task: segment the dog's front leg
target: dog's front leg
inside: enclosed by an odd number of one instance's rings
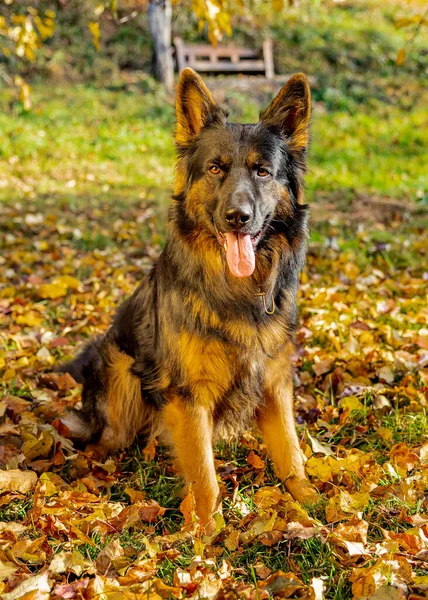
[[[290,368],[285,361],[273,361],[266,371],[264,403],[257,413],[257,421],[269,453],[274,463],[275,469],[280,479],[284,481],[289,491],[298,502],[305,502],[315,500],[317,492],[307,479],[295,427],[293,408],[293,388]]]
[[[213,429],[211,412],[206,408],[190,400],[185,400],[178,397],[173,397],[164,409],[164,421],[177,457],[179,465],[187,484],[191,484],[195,497],[197,514],[208,533],[215,529],[214,514],[221,511],[221,498],[216,476],[212,446],[212,433]]]

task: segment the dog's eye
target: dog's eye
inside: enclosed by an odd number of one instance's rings
[[[217,165],[211,165],[213,166],[209,167],[209,172],[212,174],[216,175],[220,174],[221,170]]]
[[[260,178],[265,178],[269,176],[271,174],[264,168],[261,167],[257,169],[257,176],[262,177]]]

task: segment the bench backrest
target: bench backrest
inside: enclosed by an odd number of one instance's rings
[[[274,75],[272,51],[272,45],[271,40],[264,40],[262,53],[256,51],[252,49],[233,46],[215,46],[201,44],[189,45],[184,44],[181,38],[175,37],[174,42],[176,50],[178,68],[180,72],[188,66],[198,71],[207,72],[264,72],[267,79],[272,79]]]

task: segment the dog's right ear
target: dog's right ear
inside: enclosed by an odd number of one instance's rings
[[[182,71],[177,88],[176,111],[176,141],[178,145],[185,145],[202,130],[203,127],[217,119],[222,115],[224,120],[224,113],[218,106],[209,92],[200,76],[190,68],[186,68]]]

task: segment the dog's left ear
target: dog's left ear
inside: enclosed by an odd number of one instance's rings
[[[291,78],[278,94],[267,109],[261,113],[259,120],[269,127],[273,127],[278,128],[287,139],[291,151],[300,152],[304,151],[308,144],[308,128],[310,116],[310,88],[306,77],[303,73],[298,73]]]
[[[224,119],[224,113],[218,106],[209,92],[200,76],[190,68],[186,68],[182,71],[177,88],[176,111],[176,141],[178,145],[185,145],[202,130],[203,127],[221,117]]]

